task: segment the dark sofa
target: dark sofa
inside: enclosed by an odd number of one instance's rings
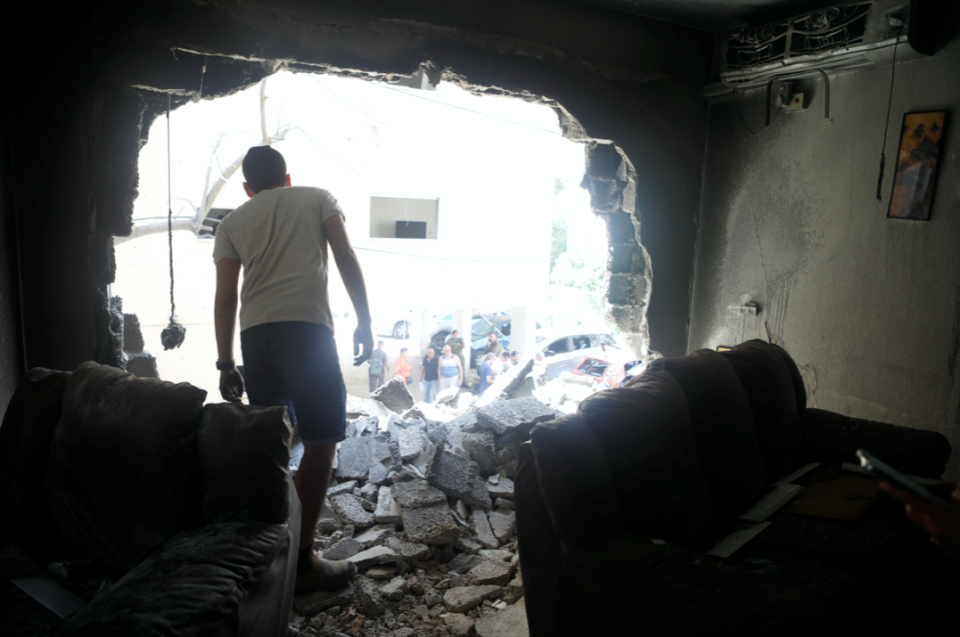
[[[910,624],[902,605],[913,599],[931,617],[947,613],[956,570],[927,541],[921,530],[904,521],[902,507],[882,494],[859,521],[851,522],[777,513],[768,528],[726,560],[702,555],[740,523],[736,518],[769,489],[769,485],[808,462],[823,462],[818,471],[840,473],[839,462],[856,462],[855,449],[864,447],[906,472],[937,479],[952,452],[944,435],[856,419],[808,407],[798,367],[783,348],[753,340],[722,353],[702,349],[682,358],[658,360],[621,388],[601,391],[583,402],[576,414],[537,425],[521,448],[516,488],[518,537],[529,627],[533,637],[567,635],[620,635],[807,634],[829,627],[837,631]]]
[[[56,559],[89,558],[116,582],[94,595],[87,604],[58,625],[59,635],[286,635],[292,599],[301,510],[288,469],[289,422],[284,408],[261,409],[229,404],[202,404],[207,393],[190,385],[138,378],[112,367],[87,362],[72,373],[33,369],[21,379],[0,425],[0,478],[3,538],[41,567]]]

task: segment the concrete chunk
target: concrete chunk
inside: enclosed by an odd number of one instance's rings
[[[463,435],[461,442],[462,447],[467,451],[473,461],[477,463],[481,476],[487,476],[499,473],[500,469],[494,439],[492,434],[488,432],[473,434],[467,434]]]
[[[363,549],[363,545],[359,542],[352,538],[347,538],[339,541],[331,547],[323,552],[323,558],[329,560],[344,560],[354,556]]]
[[[480,480],[476,463],[444,449],[437,449],[432,460],[427,468],[426,478],[429,483],[435,486],[448,495],[463,500],[472,506],[491,508],[492,502],[484,483]]]
[[[474,620],[460,613],[445,613],[440,616],[450,633],[455,637],[467,637],[473,633]]]
[[[388,444],[378,437],[369,437],[349,438],[341,442],[338,447],[339,459],[336,474],[338,479],[343,480],[355,479],[360,480],[366,480],[369,475],[370,468],[379,462],[384,463],[392,462]]]
[[[430,548],[424,544],[408,542],[396,537],[386,541],[384,545],[392,549],[406,560],[413,561],[424,560],[429,558],[431,554]]]
[[[330,486],[327,492],[327,497],[329,498],[346,493],[354,493],[357,484],[357,480],[349,480],[349,481]]]
[[[460,537],[456,544],[456,548],[464,553],[472,555],[477,553],[483,548],[482,545],[468,538]]]
[[[415,402],[406,385],[404,378],[400,376],[395,376],[369,395],[371,398],[378,401],[395,413],[400,414],[414,406]]]
[[[331,499],[331,505],[334,510],[346,524],[350,524],[357,528],[366,528],[371,526],[375,523],[374,516],[364,508],[362,499],[352,494],[342,494]]]
[[[353,423],[352,424],[354,428],[354,437],[370,436],[375,434],[377,432],[379,420],[375,415],[367,418],[360,419]]]
[[[498,549],[500,544],[492,529],[486,511],[479,509],[474,509],[471,514],[470,523],[479,543],[488,549]]]
[[[459,538],[459,529],[446,503],[418,508],[403,509],[402,516],[402,521],[406,535],[412,542],[421,542],[427,544],[452,544]]]
[[[384,614],[386,610],[385,602],[379,588],[375,582],[365,577],[358,577],[356,581],[355,585],[364,613],[370,617],[376,617]]]
[[[374,484],[381,485],[386,481],[389,470],[383,463],[376,463],[370,468],[368,476],[368,481]]]
[[[433,487],[423,480],[416,479],[397,482],[393,485],[392,492],[397,502],[402,509],[418,508],[440,504],[446,504],[446,498],[443,492]]]
[[[481,563],[469,570],[465,581],[469,584],[479,585],[492,584],[499,586],[506,585],[511,579],[516,569],[516,565],[508,562],[483,559]]]
[[[443,602],[450,611],[456,613],[464,613],[474,608],[482,603],[485,599],[489,599],[497,596],[500,592],[500,587],[492,585],[484,585],[482,586],[464,586],[452,588],[445,592],[443,598]]]
[[[401,577],[395,577],[388,582],[388,583],[381,587],[381,594],[388,599],[393,601],[397,601],[401,600],[406,590],[406,581]]]
[[[475,629],[477,637],[529,637],[529,631],[525,608],[522,601],[502,611],[484,616],[476,622]]]
[[[479,555],[470,555],[462,553],[457,555],[448,563],[447,568],[461,574],[465,574],[473,568],[487,561]]]
[[[508,478],[501,478],[496,485],[488,485],[488,491],[491,497],[496,498],[505,498],[514,499],[514,482]]]
[[[498,400],[480,408],[477,413],[478,423],[499,436],[509,434],[513,437],[524,437],[528,435],[531,428],[538,422],[552,420],[556,417],[554,410],[534,397],[527,397],[510,400]]]
[[[396,564],[402,561],[401,556],[393,550],[384,546],[376,546],[358,553],[347,559],[356,564],[359,569],[364,569],[371,566],[380,565],[388,563],[392,563]]]
[[[375,504],[378,500],[378,493],[379,487],[375,484],[369,481],[359,490],[360,491],[356,494]]]
[[[403,460],[408,461],[412,460],[417,457],[420,453],[426,449],[424,437],[425,427],[422,425],[417,425],[400,430],[398,434],[399,453]]]
[[[374,514],[375,521],[380,524],[401,524],[401,510],[399,505],[394,497],[390,487],[381,486],[379,490],[377,504]]]
[[[341,528],[342,524],[330,506],[329,500],[326,500],[321,511],[320,517],[317,528],[323,533],[331,533]]]
[[[363,549],[368,549],[388,534],[396,529],[391,525],[377,525],[366,530],[358,536],[353,539],[361,545]]]
[[[486,549],[480,551],[479,555],[484,558],[493,561],[498,561],[511,562],[514,554],[508,550],[492,550]]]
[[[511,511],[507,514],[494,511],[489,511],[488,517],[492,531],[501,543],[505,543],[514,537],[516,530],[516,522],[515,513]]]

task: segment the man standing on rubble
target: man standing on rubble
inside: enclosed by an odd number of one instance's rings
[[[345,389],[333,336],[333,323],[327,295],[328,244],[356,312],[359,322],[353,336],[355,366],[369,359],[373,346],[370,314],[362,271],[347,236],[342,209],[329,191],[310,187],[292,187],[283,156],[269,145],[250,148],[243,162],[244,188],[250,199],[224,218],[217,230],[214,253],[217,275],[215,321],[221,394],[225,400],[240,404],[245,385],[252,406],[286,405],[306,448],[294,481],[302,507],[302,514],[296,584],[299,589],[335,590],[355,578],[357,567],[350,562],[321,560],[312,550],[314,534],[330,480],[337,442],[345,440]],[[245,379],[234,363],[233,342],[237,311],[237,290],[241,266],[244,273],[239,316]]]

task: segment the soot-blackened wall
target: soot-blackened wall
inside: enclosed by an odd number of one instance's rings
[[[886,174],[880,202],[875,198],[891,73],[890,64],[835,76],[830,83],[830,120],[823,118],[823,83],[818,79],[802,87],[815,95],[807,111],[781,114],[767,131],[753,136],[741,123],[730,95],[712,101],[689,349],[733,344],[755,337],[783,344],[802,368],[810,405],[850,415],[940,431],[948,436],[955,450],[960,448],[960,372],[957,361],[960,348],[960,56],[960,38],[955,38],[932,57],[898,63],[886,153]],[[898,149],[902,116],[906,111],[949,110],[931,221],[886,219]],[[763,88],[737,97],[743,116],[756,130],[762,128],[764,116]],[[762,309],[756,317],[738,312],[739,305],[753,301]],[[955,451],[947,474],[960,477],[960,455]]]
[[[651,348],[666,354],[684,354],[706,114],[701,90],[709,68],[711,38],[699,32],[576,3],[543,0],[440,2],[355,2],[344,8],[297,2],[253,2],[102,2],[54,16],[70,26],[60,40],[38,47],[29,69],[22,68],[3,90],[33,82],[34,90],[12,96],[9,132],[13,149],[24,323],[25,365],[70,369],[88,358],[112,364],[118,344],[111,331],[105,287],[114,278],[110,237],[128,233],[135,191],[137,151],[149,124],[166,106],[166,94],[174,94],[174,107],[202,93],[204,99],[245,88],[282,65],[296,70],[377,76],[412,73],[425,61],[446,78],[471,88],[545,102],[556,107],[570,138],[610,140],[621,150],[609,155],[601,142],[590,155],[596,173],[588,181],[597,211],[615,216],[610,225],[613,240],[611,298],[620,322],[640,334],[645,326],[625,309],[646,299]],[[626,239],[638,230],[647,254]],[[646,284],[652,266],[653,288]]]

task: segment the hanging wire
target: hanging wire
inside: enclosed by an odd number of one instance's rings
[[[172,220],[173,216],[172,209],[172,198],[171,133],[170,119],[171,95],[168,93],[168,106],[166,115],[167,123],[167,137],[168,191],[168,235],[169,257],[170,289],[170,294],[171,312],[170,319],[171,325],[174,321],[175,312],[174,289],[174,277]]]
[[[885,123],[885,127],[878,180],[876,197],[878,201],[882,201],[882,188],[885,166],[885,151],[889,126],[889,122],[892,103],[896,65],[896,58],[899,41],[903,26],[903,22],[897,19],[898,25],[898,29],[894,47],[889,96],[888,99],[888,108]]]
[[[171,306],[170,323],[161,333],[161,341],[165,350],[177,348],[183,343],[185,336],[185,328],[180,324],[175,322],[174,281],[173,240],[172,184],[171,174],[172,170],[171,161],[171,128],[170,124],[171,96],[169,93],[166,116],[167,122],[167,151],[168,185],[168,236],[169,258],[170,290],[170,302]]]

